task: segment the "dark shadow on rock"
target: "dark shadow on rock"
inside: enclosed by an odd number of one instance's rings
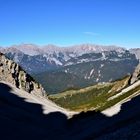
[[[74,127],[73,130],[78,130],[78,128],[80,128],[80,132],[81,134],[77,137],[79,138],[88,140],[92,139],[109,140],[116,139],[118,140],[123,139],[121,140],[127,139],[131,139],[129,140],[136,139],[140,139],[140,96],[137,96],[137,97],[128,102],[124,103],[121,108],[121,110],[118,114],[111,117],[107,117],[101,113],[100,112],[90,111],[86,113],[82,113],[74,116],[70,121],[71,124],[74,124],[74,122],[76,122],[75,125],[71,127]]]
[[[127,139],[140,139],[140,96],[139,96],[124,104],[121,108],[121,112],[113,117],[107,117],[99,112],[91,112],[83,113],[76,115],[71,119],[68,120],[66,116],[60,112],[56,112],[45,115],[43,113],[42,106],[38,104],[30,103],[25,102],[24,99],[17,96],[11,93],[11,88],[4,84],[0,84],[0,139],[3,140],[32,140],[30,139],[37,140],[59,140],[57,139],[64,140],[91,140],[98,139],[102,140]]]
[[[5,140],[10,139],[10,140],[17,139],[22,140],[22,139],[26,140],[31,139],[37,140],[48,139],[53,139],[57,138],[57,133],[60,134],[65,132],[65,126],[67,122],[67,118],[64,114],[57,112],[46,115],[43,114],[42,106],[38,104],[30,103],[24,101],[24,98],[19,97],[11,93],[11,89],[10,87],[6,85],[1,83],[0,86],[0,138],[1,140]]]

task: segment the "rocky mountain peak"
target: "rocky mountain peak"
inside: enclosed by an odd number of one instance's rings
[[[12,48],[16,48],[17,49],[25,54],[32,56],[42,54],[43,52],[39,47],[38,45],[30,44],[22,44],[18,45],[12,46]]]
[[[140,78],[140,65],[139,63],[135,70],[132,76],[130,83],[132,84],[139,80]]]
[[[140,60],[140,48],[134,48],[129,50],[131,53],[136,55],[136,58]]]
[[[42,86],[38,83],[28,74],[17,64],[11,60],[7,58],[6,58],[4,54],[0,53],[0,81],[3,81],[8,82],[14,85],[18,88],[23,90],[29,93],[35,94],[38,95],[44,96],[46,95],[44,90]]]
[[[111,45],[113,46],[107,46],[91,44],[83,44],[70,46],[64,47],[59,47],[55,45],[51,44],[44,46],[40,46],[33,44],[21,44],[19,45],[14,45],[10,47],[9,46],[6,50],[10,49],[8,48],[13,48],[18,50],[24,53],[25,54],[32,55],[30,56],[38,55],[46,53],[49,54],[58,53],[62,52],[60,53],[76,53],[78,56],[82,54],[91,53],[100,53],[106,51],[112,51],[123,52],[127,49],[125,49],[121,47]]]

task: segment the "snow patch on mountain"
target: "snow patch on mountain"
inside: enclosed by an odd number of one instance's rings
[[[102,52],[102,59],[105,60],[106,58],[106,56],[104,52]]]
[[[90,72],[90,75],[89,76],[91,77],[94,71],[94,67]]]
[[[104,66],[104,64],[101,64],[100,68],[103,68]]]
[[[55,58],[51,58],[51,61],[55,63],[57,65],[63,66],[61,65],[63,65],[60,61]]]

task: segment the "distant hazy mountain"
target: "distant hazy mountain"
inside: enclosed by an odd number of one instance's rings
[[[36,45],[30,44],[22,44],[20,45],[15,45],[8,48],[0,48],[0,51],[5,54],[16,62],[18,63],[26,70],[30,73],[35,73],[42,72],[47,70],[56,68],[62,66],[67,65],[71,65],[71,63],[69,61],[73,58],[74,58],[84,55],[82,54],[95,53],[99,53],[107,51],[107,52],[112,51],[116,51],[120,53],[125,52],[125,49],[123,48],[112,46],[101,46],[89,44],[77,45],[70,47],[58,47],[53,45],[43,46],[45,47],[40,47]],[[37,68],[39,69],[35,69],[34,66],[38,65],[38,63],[40,67]],[[28,67],[28,62],[31,65],[29,66]],[[33,65],[31,64],[34,63]]]
[[[135,49],[130,49],[130,51],[131,53],[136,55],[136,58],[140,60],[140,48],[133,48]]]
[[[46,90],[53,93],[59,92],[64,90],[67,88],[76,87],[78,88],[87,86],[95,83],[112,81],[132,73],[139,62],[139,49],[135,49],[127,50],[127,49],[115,46],[103,46],[99,45],[87,44],[77,45],[69,47],[58,47],[54,45],[49,45],[41,47],[33,44],[22,44],[20,45],[15,45],[8,48],[0,48],[0,51],[8,57],[18,63],[25,70],[29,73],[35,76],[35,78],[43,84]]]

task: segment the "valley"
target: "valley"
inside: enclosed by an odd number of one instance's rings
[[[39,46],[32,44],[20,44],[22,45],[17,45],[6,48],[0,48],[0,51],[6,55],[7,57],[11,59],[17,63],[35,79],[40,83],[41,83],[45,90],[51,94],[55,94],[72,88],[77,89],[84,88],[88,86],[92,86],[94,84],[106,82],[111,82],[126,76],[132,74],[135,68],[139,62],[139,56],[137,53],[139,49],[136,50],[134,49],[127,50],[127,49],[115,46],[105,46],[90,44],[85,44],[77,45],[69,47],[58,47],[54,45],[43,46]]]
[[[0,76],[1,81],[0,84],[0,108],[1,106],[0,115],[0,125],[1,123],[0,131],[2,132],[1,137],[3,139],[19,138],[20,139],[32,139],[36,140],[41,139],[55,140],[59,136],[62,140],[69,139],[74,139],[78,140],[85,139],[109,139],[116,138],[120,139],[135,138],[139,138],[140,136],[138,131],[139,125],[139,119],[140,113],[138,108],[139,104],[140,84],[140,65],[137,66],[130,76],[130,73],[126,76],[114,81],[104,82],[99,82],[98,84],[94,84],[85,88],[69,88],[69,90],[64,91],[57,94],[50,94],[49,92],[45,91],[41,84],[37,82],[24,70],[18,64],[11,60],[1,53],[0,58],[1,63],[0,68],[1,73]],[[15,130],[16,132],[11,131],[11,129]],[[9,135],[4,134],[7,132]],[[127,132],[127,134],[123,132]]]

